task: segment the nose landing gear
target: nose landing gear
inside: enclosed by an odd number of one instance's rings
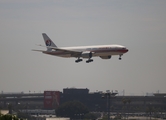
[[[123,55],[119,55],[119,60],[123,59],[120,57]]]

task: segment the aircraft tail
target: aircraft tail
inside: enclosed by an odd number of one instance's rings
[[[43,38],[46,45],[47,47],[48,45],[47,50],[47,51],[51,51],[51,48],[48,47],[57,47],[53,42],[47,35],[46,33],[42,33]]]

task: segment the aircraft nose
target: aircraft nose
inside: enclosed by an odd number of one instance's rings
[[[127,53],[129,50],[126,48],[124,48],[124,53]]]

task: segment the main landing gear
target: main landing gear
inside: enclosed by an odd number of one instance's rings
[[[88,59],[86,62],[86,63],[93,62],[93,59]]]
[[[79,58],[76,60],[74,61],[77,63],[82,61],[83,60]]]
[[[78,59],[74,61],[77,63],[78,63],[84,60],[79,58]],[[93,62],[93,59],[89,59],[85,62],[88,63]]]

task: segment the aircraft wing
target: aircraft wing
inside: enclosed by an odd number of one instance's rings
[[[60,48],[56,47],[45,46],[48,48],[55,49],[53,50],[60,51],[66,53],[72,54],[70,55],[73,57],[77,57],[81,56],[82,52],[70,50]]]
[[[70,50],[60,48],[56,47],[48,46],[38,45],[40,46],[48,48],[53,49],[57,51],[60,51],[66,53],[71,54],[72,57],[77,57],[81,56],[82,52]],[[45,52],[47,51],[37,50],[32,50],[35,51],[41,52]],[[50,52],[51,52],[51,51],[50,50]]]

